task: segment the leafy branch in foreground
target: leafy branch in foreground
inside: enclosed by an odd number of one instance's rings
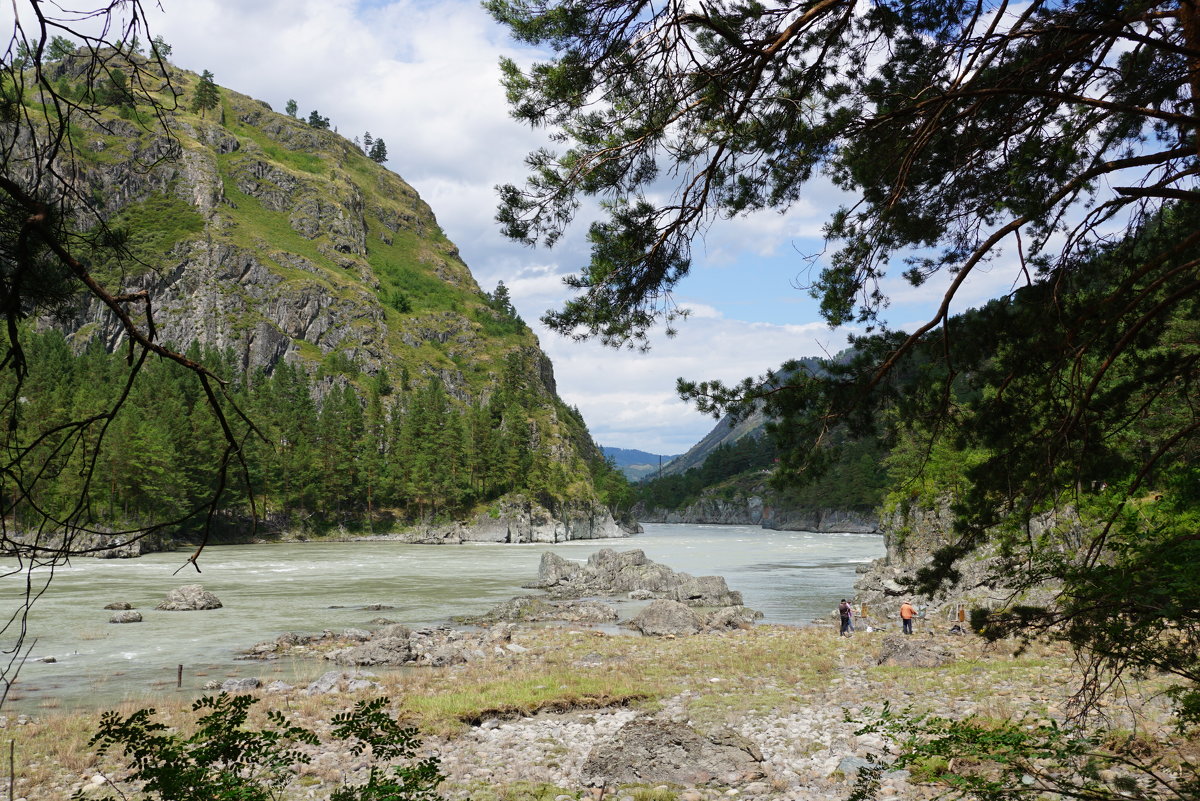
[[[192,733],[186,736],[154,719],[155,709],[140,709],[125,717],[111,711],[103,714],[99,731],[90,742],[102,754],[120,748],[131,770],[126,778],[160,801],[279,801],[297,766],[309,763],[311,750],[320,746],[320,740],[311,730],[292,724],[277,709],[267,712],[268,728],[248,727],[249,710],[257,701],[251,696],[222,694],[200,698],[193,705],[193,711],[202,712]],[[436,756],[412,761],[420,742],[417,730],[402,726],[385,711],[386,697],[357,702],[352,710],[334,716],[331,747],[344,748],[354,755],[372,757],[364,784],[338,787],[329,797],[330,801],[438,801],[437,787],[443,779]],[[73,797],[85,797],[82,789]],[[92,791],[86,797],[98,797]]]
[[[850,800],[859,801],[875,797],[884,771],[908,770],[915,782],[942,787],[950,796],[995,801],[1034,797],[1057,797],[1096,801],[1116,801],[1120,799],[1195,798],[1200,790],[1200,767],[1181,754],[1168,752],[1133,735],[1104,738],[1029,717],[1013,720],[995,720],[972,716],[960,721],[908,711],[897,713],[886,704],[879,712],[865,711],[871,722],[856,731],[856,735],[881,734],[896,747],[896,757],[888,762],[878,760],[859,774]]]

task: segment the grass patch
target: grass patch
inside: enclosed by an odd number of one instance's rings
[[[298,171],[325,177],[329,172],[329,166],[323,157],[319,154],[307,151],[287,148],[268,136],[258,128],[241,123],[234,111],[230,110],[225,118],[231,122],[225,127],[236,135],[248,138],[255,142],[272,161]]]
[[[143,201],[126,205],[109,223],[108,227],[117,237],[129,253],[129,257],[121,257],[112,249],[98,249],[92,254],[94,274],[103,281],[136,276],[161,267],[164,259],[178,243],[194,238],[204,230],[205,222],[203,217],[192,205],[181,199],[156,191]]]
[[[401,229],[395,233],[391,244],[376,242],[372,244],[368,258],[372,268],[380,280],[382,297],[390,297],[389,293],[400,293],[407,297],[411,311],[434,310],[448,310],[461,311],[466,299],[464,291],[439,278],[432,270],[432,260],[440,258],[429,242],[412,231]]]

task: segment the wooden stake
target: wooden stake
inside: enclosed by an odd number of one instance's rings
[[[182,685],[183,666],[178,664],[177,669],[177,689],[181,689]]]

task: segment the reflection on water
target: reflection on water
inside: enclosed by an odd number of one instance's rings
[[[801,624],[832,609],[852,588],[855,567],[883,554],[883,538],[873,535],[767,531],[753,527],[646,524],[646,533],[625,540],[583,541],[545,545],[416,546],[390,542],[314,543],[211,547],[201,556],[202,575],[191,569],[172,575],[186,559],[186,553],[153,554],[134,560],[78,560],[56,570],[45,594],[34,605],[28,630],[36,641],[31,658],[53,657],[53,663],[31,661],[22,668],[9,709],[28,710],[47,703],[67,707],[104,705],[153,692],[175,692],[177,665],[184,665],[184,691],[194,693],[208,680],[249,674],[267,680],[313,675],[326,666],[309,662],[237,662],[236,651],[284,632],[371,627],[380,618],[416,626],[444,624],[452,615],[481,613],[514,595],[530,593],[520,587],[536,578],[541,553],[548,550],[581,562],[600,548],[641,549],[652,559],[693,575],[719,574],[770,622]],[[171,588],[197,582],[221,598],[224,608],[197,612],[159,612],[153,608]],[[128,601],[145,617],[143,623],[110,625],[106,603]],[[0,586],[0,602],[6,615],[19,603],[20,587]]]

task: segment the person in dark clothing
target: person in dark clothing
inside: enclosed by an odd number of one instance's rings
[[[838,608],[841,624],[839,636],[847,636],[854,631],[852,609],[850,604],[846,599],[842,599]]]

